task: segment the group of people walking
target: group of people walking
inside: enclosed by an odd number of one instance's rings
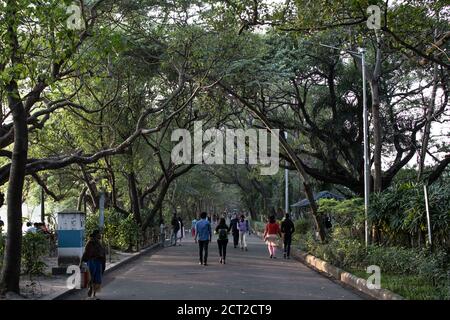
[[[230,222],[229,227],[226,223],[225,218],[221,218],[214,231],[217,236],[217,242],[220,259],[219,261],[222,265],[226,263],[226,257],[229,233],[232,232],[234,249],[239,246],[242,251],[248,251],[247,242],[246,238],[250,231],[250,224],[243,214],[239,218],[235,214]],[[277,222],[274,216],[270,216],[268,222],[265,227],[263,238],[268,248],[270,259],[276,259],[276,249],[279,245],[279,240],[282,239],[283,243],[283,257],[290,260],[290,251],[292,240],[292,236],[295,230],[294,224],[291,219],[289,214],[286,214],[280,226]],[[197,244],[199,244],[199,264],[206,266],[208,257],[208,246],[212,239],[213,230],[210,222],[207,218],[207,212],[202,212],[199,221],[195,220],[192,233]]]
[[[234,215],[230,222],[230,228],[233,236],[233,240],[234,248],[237,248],[239,244],[241,250],[248,251],[246,237],[250,232],[250,228],[248,220],[247,220],[243,214],[239,218],[238,215]]]
[[[283,239],[283,257],[286,259],[290,259],[290,249],[292,241],[292,236],[295,230],[294,224],[290,218],[290,214],[286,214],[284,219],[281,224],[281,227],[276,221],[275,216],[270,216],[269,221],[266,225],[264,235],[264,240],[267,245],[269,253],[271,259],[276,258],[276,250],[278,243],[279,238]]]
[[[185,236],[185,230],[183,221],[181,217],[177,217],[174,213],[171,223],[172,228],[172,232],[170,238],[171,245],[176,246],[177,244],[181,247],[182,240]],[[165,226],[163,220],[161,220],[160,225],[160,232],[162,240],[161,240],[164,247],[165,233]]]
[[[80,267],[85,263],[90,275],[88,295],[90,297],[95,298],[100,289],[102,278],[106,265],[106,253],[105,249],[101,243],[101,235],[99,229],[92,232],[86,246],[81,260]],[[220,264],[226,264],[228,237],[232,233],[234,249],[240,247],[242,251],[248,251],[246,238],[250,231],[250,224],[243,214],[239,217],[235,213],[228,226],[225,219],[221,217],[213,232],[217,235],[217,242],[220,259]],[[264,240],[267,245],[270,258],[275,259],[279,239],[283,239],[284,258],[289,259],[292,236],[295,230],[294,224],[287,213],[280,226],[277,222],[274,216],[270,216],[264,232]],[[208,266],[208,247],[213,235],[212,225],[209,220],[206,212],[202,212],[199,220],[194,219],[192,226],[192,234],[196,243],[199,245],[199,265]],[[184,237],[184,227],[181,218],[174,217],[172,221],[174,246],[178,240]]]
[[[219,262],[222,264],[226,264],[227,247],[229,239],[228,238],[230,231],[233,236],[234,249],[240,244],[241,251],[242,250],[248,251],[246,236],[250,231],[250,226],[248,221],[243,214],[241,217],[234,216],[229,225],[228,226],[224,217],[220,218],[218,223],[214,230],[214,232],[217,236],[217,242],[220,259]],[[208,246],[212,239],[213,232],[211,222],[207,218],[207,212],[202,212],[200,216],[200,220],[196,222],[192,232],[195,242],[199,244],[199,264],[202,265],[207,266],[208,254]]]

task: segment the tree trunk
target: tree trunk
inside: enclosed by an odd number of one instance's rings
[[[96,186],[94,181],[93,181],[92,177],[86,170],[85,165],[81,164],[80,166],[82,174],[83,174],[83,178],[88,189],[92,204],[92,211],[95,212],[99,209],[99,194]]]
[[[105,157],[105,162],[107,166],[108,176],[112,191],[111,192],[111,199],[112,207],[114,207],[118,206],[117,201],[117,193],[115,176],[114,171],[111,164],[108,159],[108,157]]]
[[[377,222],[373,224],[372,229],[372,243],[375,244],[379,244],[381,240],[381,229],[378,222]]]
[[[306,172],[303,164],[295,152],[290,145],[286,140],[282,134],[279,137],[281,145],[290,159],[292,164],[293,163],[303,182],[305,190],[306,197],[310,203],[310,207],[319,236],[321,242],[326,242],[326,236],[324,224],[321,215],[318,213],[317,206],[311,187],[308,181],[308,176]],[[252,105],[252,104],[222,83],[220,82],[217,84],[224,89],[227,93],[235,98],[254,114],[258,118],[259,118],[264,125],[268,130],[272,130],[272,127],[266,115],[257,108],[259,107]]]
[[[254,209],[251,207],[249,209],[251,218],[253,221],[257,219],[256,213]]]
[[[449,154],[445,156],[445,157],[434,169],[430,174],[427,179],[427,185],[430,185],[437,181],[444,171],[446,167],[450,164],[450,154]]]
[[[322,217],[322,215],[318,214],[318,208],[316,202],[314,201],[314,197],[311,186],[305,182],[303,183],[305,192],[307,196],[308,201],[310,201],[310,209],[311,207],[314,222],[319,234],[319,238],[321,242],[325,242],[326,240],[326,233]],[[312,198],[312,203],[311,201]]]
[[[8,94],[8,102],[13,115],[14,135],[14,145],[12,157],[7,195],[7,217],[8,225],[3,267],[0,285],[0,290],[2,293],[10,291],[20,293],[19,282],[20,278],[21,262],[22,226],[22,199],[28,148],[28,137],[27,118],[24,106],[20,98],[17,83],[13,81],[7,86]]]
[[[77,210],[80,211],[84,208],[83,207],[84,199],[86,195],[87,187],[84,187],[81,192],[78,198],[77,206]]]
[[[142,224],[140,210],[139,203],[139,199],[137,190],[135,173],[131,171],[131,173],[127,175],[128,181],[128,185],[130,197],[130,199],[133,215],[136,222],[139,226]]]
[[[156,202],[149,215],[145,221],[142,225],[142,230],[144,231],[149,227],[152,222],[155,215],[161,208],[166,194],[169,188],[171,180],[167,181],[164,181],[163,185],[161,189]]]
[[[427,152],[429,141],[431,129],[432,120],[435,107],[435,103],[438,84],[437,78],[438,74],[438,67],[436,63],[434,63],[433,70],[433,86],[429,104],[427,105],[425,110],[426,124],[424,128],[424,132],[422,138],[422,143],[420,153],[419,165],[418,180],[421,180],[425,164],[425,160]],[[435,28],[435,43],[437,40],[437,31]]]
[[[373,192],[381,192],[382,188],[382,172],[381,159],[382,145],[381,141],[382,137],[381,128],[380,113],[379,109],[380,105],[379,94],[379,90],[378,83],[371,84],[372,92],[372,123],[373,127],[374,147],[374,181]]]
[[[44,188],[41,187],[41,222],[44,223],[45,223],[45,193]]]
[[[374,181],[373,192],[381,192],[382,188],[382,165],[381,161],[382,145],[382,135],[380,115],[380,92],[379,84],[381,72],[381,44],[379,39],[377,35],[377,48],[375,65],[374,69],[373,74],[370,80],[370,84],[372,100],[372,120],[374,143]]]

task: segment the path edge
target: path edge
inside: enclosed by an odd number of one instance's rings
[[[367,286],[367,281],[331,264],[308,253],[292,247],[292,256],[297,260],[314,270],[322,272],[331,277],[349,286],[358,291],[362,292],[367,295],[378,300],[405,300],[405,298],[389,290],[381,288],[382,289],[369,289]],[[255,232],[260,238],[264,235],[260,232]]]

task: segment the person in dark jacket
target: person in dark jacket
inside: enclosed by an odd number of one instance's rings
[[[81,262],[87,262],[91,279],[89,283],[88,297],[96,297],[96,295],[100,290],[102,281],[102,277],[105,270],[106,264],[106,253],[105,249],[101,243],[101,235],[99,230],[94,230],[90,236],[90,238],[85,247]]]
[[[235,214],[231,220],[230,223],[230,228],[233,236],[233,240],[234,248],[237,248],[239,241],[239,233],[238,226],[239,220],[236,214]]]
[[[290,217],[289,213],[287,213],[284,220],[281,225],[281,231],[283,235],[284,249],[284,258],[290,259],[290,250],[292,239],[292,235],[295,231],[295,229],[294,224],[290,218]]]
[[[220,262],[221,264],[225,264],[226,254],[226,250],[228,242],[228,233],[230,232],[230,228],[226,224],[225,218],[220,218],[220,220],[215,230],[215,232],[218,236],[217,240],[220,258]]]
[[[171,244],[175,246],[177,245],[178,236],[178,232],[180,229],[180,224],[178,219],[175,214],[174,215],[171,222],[172,228]]]

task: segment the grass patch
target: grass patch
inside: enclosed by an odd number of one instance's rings
[[[435,286],[428,284],[430,283],[421,277],[415,275],[385,274],[381,273],[381,288],[389,290],[398,294],[407,299],[414,300],[448,300],[449,298],[450,288],[444,284],[441,286]],[[348,272],[366,280],[369,276],[364,270],[360,270],[353,269]]]

